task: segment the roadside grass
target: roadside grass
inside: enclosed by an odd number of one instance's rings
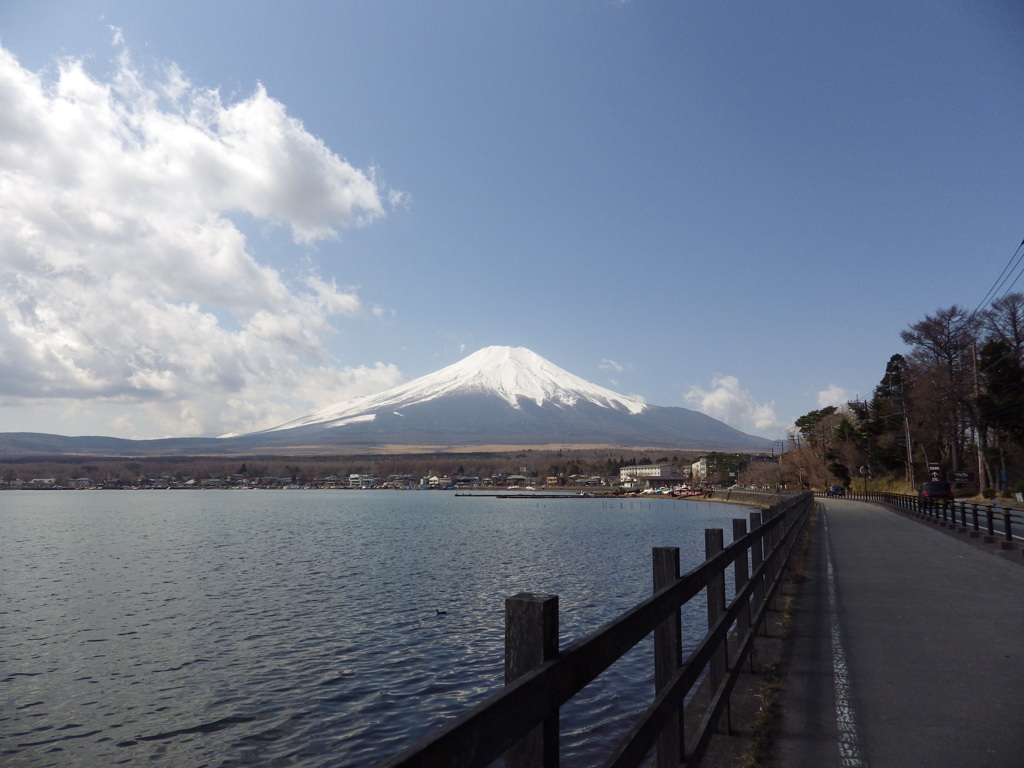
[[[767,669],[761,683],[758,694],[760,705],[753,726],[753,733],[748,746],[743,755],[740,764],[741,768],[765,768],[773,763],[774,742],[782,721],[781,694],[785,687],[785,683],[779,673],[779,665],[776,663]]]
[[[738,768],[768,768],[775,765],[775,742],[781,728],[783,717],[781,698],[785,687],[785,681],[780,672],[780,659],[775,659],[764,671],[758,687],[757,696],[759,704],[753,723],[750,739],[737,764]],[[787,576],[791,586],[796,588],[810,580],[807,561],[818,518],[818,511],[816,506],[812,511],[791,558]],[[779,625],[784,639],[792,625],[797,608],[796,595],[792,591],[784,597],[781,608],[781,619]]]

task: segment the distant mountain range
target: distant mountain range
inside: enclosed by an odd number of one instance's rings
[[[523,347],[492,346],[479,350],[455,364],[373,396],[339,404],[269,430],[214,438],[180,438],[138,441],[104,437],[70,437],[30,433],[0,433],[0,454],[165,455],[226,455],[405,452],[517,448],[533,446],[606,446],[740,452],[769,451],[772,441],[744,433],[706,415],[685,408],[655,406],[593,384],[562,369]]]

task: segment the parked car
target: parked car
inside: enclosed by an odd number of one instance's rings
[[[845,487],[838,485],[833,485],[828,487],[827,492],[827,497],[845,497]]]
[[[919,493],[919,498],[927,500],[953,500],[953,495],[951,487],[949,483],[944,481],[930,481],[922,483]]]

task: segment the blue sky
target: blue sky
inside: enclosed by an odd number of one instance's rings
[[[578,376],[652,403],[695,408],[753,434],[776,438],[802,413],[873,390],[907,325],[951,304],[976,307],[1024,238],[1024,8],[1014,2],[611,2],[182,2],[0,1],[0,430],[150,437],[255,430],[431,372],[487,345],[524,345]]]

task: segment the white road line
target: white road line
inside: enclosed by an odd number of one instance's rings
[[[834,570],[831,554],[827,515],[823,512],[822,518],[825,537],[826,562],[834,677],[836,717],[839,735],[839,743],[840,765],[846,768],[867,768],[857,729],[855,711],[852,699],[852,688],[848,673],[846,658],[842,643],[838,617]]]

